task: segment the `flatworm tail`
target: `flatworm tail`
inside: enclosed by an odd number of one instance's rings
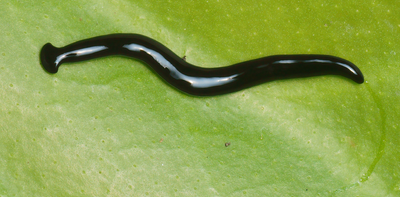
[[[325,75],[340,75],[348,78],[360,84],[364,82],[364,78],[360,70],[355,65],[348,61],[337,57],[325,55],[278,55],[265,57],[240,63],[225,67],[215,68],[204,68],[193,65],[185,61],[159,42],[145,36],[136,34],[113,34],[88,39],[76,42],[64,47],[57,48],[49,43],[45,44],[40,53],[40,58],[43,68],[50,73],[56,73],[59,67],[62,63],[82,61],[112,55],[120,55],[130,57],[141,60],[147,64],[166,81],[178,89],[189,94],[201,96],[222,94],[234,92],[251,86],[270,81],[282,79],[297,78]]]

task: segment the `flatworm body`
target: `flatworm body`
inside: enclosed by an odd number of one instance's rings
[[[340,75],[348,78],[358,83],[364,83],[364,78],[358,67],[346,60],[334,56],[324,55],[279,55],[269,56],[240,63],[225,67],[213,68],[204,68],[193,65],[185,61],[159,42],[145,36],[136,34],[112,34],[92,38],[76,42],[64,47],[58,48],[49,43],[45,44],[40,53],[40,58],[43,68],[50,73],[56,73],[61,63],[76,62],[112,55],[120,55],[130,57],[141,60],[148,65],[166,81],[176,88],[188,94],[201,96],[222,94],[234,92],[252,86],[266,82],[281,79],[298,78],[325,75]]]

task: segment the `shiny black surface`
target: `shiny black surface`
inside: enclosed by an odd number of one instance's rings
[[[215,68],[204,68],[195,66],[185,61],[170,50],[158,42],[142,35],[134,34],[113,34],[88,39],[76,42],[64,47],[57,48],[49,43],[45,44],[42,49],[40,54],[40,58],[43,68],[50,73],[56,73],[61,64],[69,62],[75,62],[112,55],[120,55],[130,57],[141,60],[147,64],[166,81],[178,89],[189,94],[202,96],[209,95],[216,95],[228,93],[236,91],[265,82],[282,79],[306,77],[325,75],[340,75],[348,78],[358,83],[363,83],[364,79],[362,73],[355,65],[348,61],[337,57],[325,55],[278,55],[265,57],[240,63],[225,67]]]

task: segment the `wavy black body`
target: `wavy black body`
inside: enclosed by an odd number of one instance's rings
[[[204,68],[193,65],[185,61],[159,42],[145,36],[136,34],[111,34],[92,38],[76,42],[61,48],[57,48],[49,43],[45,44],[40,53],[41,64],[45,70],[51,73],[56,73],[59,67],[62,63],[75,62],[112,55],[120,55],[130,57],[141,60],[147,64],[166,81],[178,89],[189,94],[202,96],[209,95],[216,95],[228,93],[236,91],[265,82],[282,79],[306,77],[325,75],[340,75],[348,78],[358,83],[363,83],[364,79],[362,73],[355,65],[348,61],[337,57],[325,55],[278,55],[265,57],[240,63],[225,67],[215,68]]]

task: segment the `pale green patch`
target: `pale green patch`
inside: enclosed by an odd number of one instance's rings
[[[225,1],[221,0],[197,1],[104,1],[23,2],[2,0],[0,31],[0,196],[245,196],[400,196],[399,118],[400,104],[399,72],[400,52],[398,37],[400,32],[399,3],[391,1],[382,2],[368,1],[357,3],[338,1],[317,1],[313,3],[286,1]],[[360,85],[342,77],[328,76],[272,82],[231,94],[213,97],[194,97],[183,94],[166,84],[139,61],[118,57],[110,57],[62,66],[57,74],[51,76],[41,68],[38,56],[41,47],[48,41],[59,47],[84,38],[119,32],[144,34],[161,42],[191,63],[206,67],[217,67],[273,54],[312,53],[335,55],[352,61],[362,70],[367,82]],[[225,142],[232,144],[225,148]]]

